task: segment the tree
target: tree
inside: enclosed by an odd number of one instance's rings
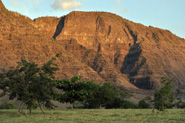
[[[95,108],[97,109],[101,107],[102,103],[102,95],[100,91],[101,86],[100,85],[100,84],[93,82],[88,82],[88,86],[84,89],[88,92],[88,94],[83,102],[83,104],[85,108]]]
[[[167,78],[161,78],[161,82],[162,86],[159,90],[155,91],[154,96],[154,107],[159,110],[162,111],[166,110],[164,109],[166,108],[170,108],[172,107],[172,103],[174,99],[173,92],[173,86],[172,82],[173,82],[171,79]]]
[[[86,88],[87,84],[87,82],[85,81],[81,82],[78,80],[80,80],[82,76],[75,76],[71,78],[71,80],[64,79],[62,80],[57,80],[57,85],[56,87],[62,91],[63,91],[62,93],[58,93],[56,98],[57,98],[58,101],[63,102],[67,102],[65,103],[69,102],[71,106],[71,110],[73,110],[73,105],[75,101],[83,101],[88,93],[84,88]]]
[[[55,81],[54,80],[55,78],[53,74],[58,69],[57,65],[52,62],[56,59],[52,58],[40,68],[34,62],[32,63],[22,59],[21,62],[18,62],[18,66],[14,70],[10,70],[4,74],[4,81],[0,81],[0,89],[2,89],[5,93],[9,93],[10,95],[10,99],[18,98],[16,99],[22,102],[21,103],[21,104],[18,111],[19,113],[22,107],[22,106],[26,105],[30,112],[31,113],[32,113],[32,109],[39,106],[43,113],[44,113],[41,106],[43,105],[47,108],[52,108],[53,106],[51,102],[51,99],[53,99],[53,90],[52,90],[55,85]]]
[[[112,85],[112,84],[107,82],[105,83],[101,86],[98,84],[92,82],[88,88],[87,87],[88,92],[88,96],[86,98],[84,102],[84,105],[88,108],[98,108],[102,107],[109,108],[120,108],[121,105],[124,99],[128,97],[129,94],[125,92],[123,92],[117,89],[116,86]]]

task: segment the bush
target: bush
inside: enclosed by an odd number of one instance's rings
[[[120,108],[125,109],[136,109],[137,107],[133,102],[129,101],[123,101],[123,103],[122,103]]]
[[[83,103],[85,108],[95,108],[99,109],[101,107],[105,107],[106,109],[119,108],[121,108],[120,107],[124,101],[124,99],[130,97],[130,95],[126,92],[124,92],[120,90],[114,85],[110,84],[112,83],[105,82],[102,86],[98,84],[91,82],[87,88],[84,88],[88,91],[88,95],[86,97],[85,101]]]
[[[14,105],[10,103],[4,102],[4,103],[0,105],[0,109],[15,109],[15,106]]]
[[[105,106],[106,109],[110,109],[115,108],[115,109],[120,108],[123,102],[123,100],[117,97],[117,98],[114,99],[114,102],[110,103],[106,105]]]
[[[145,109],[149,108],[150,106],[148,103],[147,104],[145,100],[140,100],[138,104],[138,108]]]
[[[181,99],[176,103],[176,107],[182,109],[184,109],[185,107],[185,101],[184,103]]]

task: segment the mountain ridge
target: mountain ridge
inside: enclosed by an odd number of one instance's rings
[[[0,1],[0,10],[6,9],[4,5],[1,0]]]
[[[124,87],[128,89],[157,89],[160,85],[159,81],[161,77],[169,77],[175,80],[174,84],[177,88],[185,85],[184,79],[185,79],[185,55],[185,40],[174,35],[170,31],[152,27],[148,27],[125,19],[117,15],[106,12],[83,12],[75,11],[59,18],[55,17],[42,17],[32,20],[17,13],[8,11],[4,12],[4,9],[0,9],[1,13],[0,14],[0,34],[0,54],[2,57],[0,64],[1,71],[15,67],[17,62],[22,58],[32,62],[34,61],[39,64],[43,63],[59,52],[62,52],[62,56],[56,61],[60,69],[56,74],[57,78],[64,78],[68,79],[75,75],[83,75],[84,80],[95,81],[101,83],[108,81],[120,87]]]
[[[161,47],[170,53],[170,50],[164,45],[169,45],[173,50],[175,46],[180,47],[184,52],[184,39],[178,37],[173,34],[168,30],[161,29],[149,26],[149,27],[129,21],[118,16],[114,14],[105,12],[75,12],[77,11],[69,13],[69,14],[58,19],[58,24],[51,26],[56,28],[56,31],[52,30],[54,32],[48,32],[57,40],[63,40],[73,38],[77,40],[77,42],[88,49],[93,49],[93,50],[102,54],[106,57],[109,57],[108,61],[113,63],[112,65],[116,66],[120,71],[122,73],[128,75],[130,80],[138,86],[142,84],[141,81],[148,81],[146,80],[153,77],[153,82],[149,84],[149,87],[145,87],[146,83],[141,86],[141,88],[154,88],[159,86],[159,79],[163,76],[169,76],[167,71],[163,70],[162,66],[169,67],[178,67],[174,65],[178,63],[173,63],[173,66],[168,63],[164,63],[163,65],[158,64],[158,68],[162,67],[161,68],[162,72],[156,72],[159,70],[154,67],[156,63],[152,62],[152,61],[145,58],[146,56],[150,58],[150,54],[153,54],[155,56],[161,56],[158,58],[152,58],[156,61],[165,62],[159,59],[167,59],[164,51],[160,49]],[[138,76],[143,76],[141,75],[136,76],[133,74],[137,74],[138,71],[136,69],[141,65],[147,69],[141,69],[141,74],[145,74],[144,77],[138,78]],[[180,51],[175,49],[175,51],[178,57],[182,55]],[[129,64],[126,62],[132,61],[133,58],[138,63]],[[36,24],[43,19],[41,18],[35,20]],[[132,54],[136,55],[131,59],[128,58],[133,55]],[[182,71],[181,75],[182,77],[185,71],[181,70]],[[150,76],[153,74],[153,70],[155,71],[154,75]],[[113,47],[117,47],[116,51]],[[40,27],[39,30],[43,30]],[[128,70],[132,68],[134,70]],[[158,83],[154,82],[154,81],[158,81]],[[149,51],[152,49],[154,51]],[[174,61],[173,59],[169,61]],[[178,59],[183,62],[183,60]],[[180,69],[181,67],[177,68]],[[175,62],[179,61],[177,60]],[[136,68],[133,67],[136,66]],[[178,77],[175,78],[178,79]]]

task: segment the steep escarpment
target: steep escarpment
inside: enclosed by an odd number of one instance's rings
[[[156,88],[160,86],[159,81],[161,77],[169,77],[175,79],[175,86],[181,86],[185,84],[184,80],[185,70],[185,40],[176,36],[169,31],[153,27],[147,27],[141,24],[134,23],[130,21],[124,19],[117,15],[105,12],[72,12],[67,15],[60,18],[47,18],[49,19],[43,18],[35,19],[35,26],[40,30],[46,34],[50,33],[50,37],[52,37],[56,40],[59,41],[71,39],[75,39],[78,44],[89,50],[87,51],[84,56],[80,49],[79,52],[75,52],[75,56],[79,56],[81,58],[79,60],[89,66],[101,76],[101,77],[106,78],[110,81],[116,82],[123,76],[127,78],[132,84],[140,88],[149,89]],[[114,77],[110,77],[112,75],[107,73],[112,73]],[[45,25],[50,25],[47,29]],[[39,27],[38,24],[43,25]],[[89,51],[90,49],[93,53]]]
[[[123,86],[127,88],[137,88],[133,85],[120,73],[117,75],[118,72],[114,72],[114,76],[112,78],[108,76],[112,72],[104,72],[104,74],[99,74],[96,70],[100,69],[104,66],[104,62],[108,64],[102,55],[93,50],[88,49],[80,44],[75,40],[71,38],[63,40],[54,40],[53,36],[61,33],[57,33],[57,28],[61,29],[60,28],[60,22],[61,18],[57,18],[51,17],[41,18],[42,21],[38,20],[33,21],[29,18],[21,15],[15,12],[11,12],[7,10],[3,9],[4,10],[0,10],[0,54],[1,58],[0,63],[0,71],[6,71],[7,69],[11,69],[16,67],[18,61],[22,58],[27,60],[31,62],[35,62],[40,65],[44,63],[54,56],[58,53],[62,53],[61,57],[56,60],[56,62],[60,69],[56,74],[57,78],[63,79],[64,78],[69,79],[75,75],[83,75],[83,79],[86,80],[102,83],[106,81],[110,81],[119,86]],[[86,59],[85,56],[93,56],[92,59]],[[120,76],[118,81],[112,79],[118,78],[115,76]],[[109,65],[106,65],[105,66],[111,70],[112,70]],[[77,51],[74,53],[73,51]],[[96,65],[96,67],[92,65]]]
[[[108,81],[113,83],[118,86],[125,87],[131,89],[154,89],[159,87],[160,85],[159,81],[161,77],[169,77],[174,79],[174,84],[177,88],[185,85],[185,40],[176,36],[169,31],[153,27],[147,27],[141,24],[134,23],[114,14],[105,12],[73,12],[59,18],[55,17],[43,17],[32,20],[15,12],[8,11],[0,0],[0,54],[1,58],[0,63],[0,70],[3,71],[16,67],[16,62],[22,58],[32,62],[35,62],[40,65],[49,60],[53,56],[62,51],[61,57],[56,62],[61,70],[56,73],[57,78],[64,78],[68,79],[75,75],[83,75],[83,80],[92,80],[101,83]]]

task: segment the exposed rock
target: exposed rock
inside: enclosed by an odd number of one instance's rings
[[[50,36],[57,40],[76,39],[79,44],[88,49],[90,49],[100,55],[90,55],[87,53],[84,58],[80,59],[82,63],[86,58],[86,64],[92,68],[100,75],[109,71],[109,70],[116,75],[120,75],[119,72],[127,76],[130,82],[140,88],[148,89],[157,88],[159,85],[159,81],[162,76],[173,78],[176,86],[180,85],[184,85],[185,67],[185,40],[176,36],[169,31],[156,28],[152,27],[147,27],[141,24],[137,24],[122,18],[114,14],[109,13],[105,12],[72,12],[67,15],[63,17],[59,18],[45,19],[47,18],[40,18],[35,20],[36,24],[37,28],[46,34],[50,34]],[[120,80],[118,76],[116,76],[114,80],[109,78],[109,81]],[[112,78],[109,73],[106,76],[102,75],[104,79],[107,77]],[[40,22],[44,26],[37,26]],[[47,29],[45,25],[50,25]],[[82,52],[79,52],[79,55],[82,55]],[[52,29],[56,27],[56,30]],[[111,68],[108,70],[106,69]]]
[[[0,1],[0,10],[6,9],[4,5],[1,0]]]
[[[36,22],[38,21],[33,21],[30,19],[17,13],[8,11],[6,12],[1,12],[0,15],[0,54],[1,58],[0,63],[0,71],[6,71],[7,69],[11,69],[16,67],[18,61],[22,58],[27,60],[33,62],[33,61],[40,65],[48,61],[51,57],[56,55],[57,53],[62,52],[61,58],[56,61],[59,66],[60,70],[56,74],[57,78],[63,79],[64,78],[69,79],[75,75],[83,75],[83,80],[87,80],[102,83],[108,80],[112,80],[111,77],[103,77],[106,75],[111,74],[107,72],[101,75],[93,69],[100,69],[99,64],[102,64],[101,61],[96,61],[97,66],[94,68],[85,63],[89,62],[84,57],[88,54],[96,55],[91,59],[97,59],[102,57],[101,54],[97,54],[95,51],[87,49],[78,43],[74,39],[66,40],[60,41],[62,40],[55,40],[52,38],[54,34],[50,36],[43,34],[48,31],[48,34],[53,34],[47,29],[51,26],[45,26],[46,31],[39,30],[37,29],[43,25]],[[123,77],[125,76],[119,73],[122,79],[115,83],[113,83],[119,86],[123,86],[123,85],[127,88],[133,88],[138,89],[127,80]],[[53,20],[53,18],[44,19],[47,23],[51,21],[57,25],[59,19]],[[76,54],[70,51],[72,50],[76,50]],[[82,63],[82,57],[85,60]],[[37,27],[35,23],[39,24]],[[55,28],[53,28],[55,33]],[[52,25],[51,28],[52,31]],[[93,62],[90,63],[93,64]],[[114,74],[117,75],[117,73]]]
[[[176,36],[169,31],[156,28],[143,26],[142,24],[137,24],[110,13],[104,12],[72,12],[67,15],[60,18],[52,17],[44,17],[36,19],[33,21],[30,19],[17,13],[8,11],[4,12],[4,5],[0,2],[1,7],[0,12],[0,54],[1,58],[0,63],[0,70],[3,71],[16,67],[16,62],[23,58],[37,63],[40,65],[49,60],[53,56],[62,51],[62,56],[56,61],[60,69],[56,74],[57,78],[64,78],[68,79],[75,75],[84,75],[83,80],[92,80],[101,83],[109,81],[118,86],[124,87],[128,89],[136,89],[140,88],[145,89],[153,89],[159,87],[159,79],[164,76],[172,78],[175,80],[174,84],[178,87],[185,85],[185,40]]]

